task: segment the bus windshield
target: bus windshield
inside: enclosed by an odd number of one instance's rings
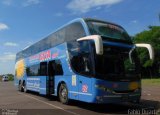
[[[116,39],[114,40],[119,40],[124,41],[131,42],[131,40],[129,36],[125,30],[121,27],[113,24],[101,22],[95,21],[87,21],[88,27],[91,35],[99,35],[105,37],[103,38],[107,38],[112,40]]]
[[[136,51],[133,51],[131,55],[132,59],[132,62],[129,58],[129,53],[130,49],[124,48],[115,47],[111,46],[104,46],[104,54],[102,55],[96,55],[95,53],[95,67],[96,77],[102,78],[102,79],[119,80],[132,80],[139,79],[139,61],[137,56]]]
[[[135,80],[139,79],[139,67],[140,63],[138,58],[137,55],[136,50],[132,50],[134,51],[129,55],[131,48],[126,48],[114,46],[104,45],[104,50],[103,55],[97,55],[95,52],[94,42],[85,41],[77,42],[78,41],[74,41],[72,42],[68,42],[68,47],[70,62],[72,69],[73,70],[77,73],[87,76],[91,76],[95,77],[99,79],[112,80],[118,81],[123,80]],[[91,46],[93,47],[89,48],[89,43],[93,44]],[[94,52],[94,54],[90,53],[93,52]],[[131,56],[131,60],[130,58]],[[93,62],[92,60],[93,58]]]

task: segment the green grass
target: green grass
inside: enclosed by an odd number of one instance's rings
[[[142,79],[142,85],[159,85],[160,87],[160,78],[158,79]]]

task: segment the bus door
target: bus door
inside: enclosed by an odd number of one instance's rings
[[[93,54],[91,50],[90,43],[87,41],[81,41],[77,42],[69,42],[68,44],[69,54],[70,58],[71,66],[76,73],[79,73],[75,76],[72,76],[72,84],[76,86],[75,84],[76,82],[74,81],[79,81],[77,82],[78,88],[78,92],[76,92],[79,96],[78,95],[79,100],[84,101],[88,101],[90,98],[92,90],[91,82],[92,80],[91,76],[93,76],[93,69],[94,71],[93,64]]]
[[[48,63],[46,62],[41,62],[40,65],[40,71],[38,70],[40,73],[40,81],[39,82],[40,86],[39,89],[40,87],[40,92],[38,93],[42,94],[46,94],[46,85],[47,73]]]
[[[48,75],[47,79],[48,77],[47,82],[46,86],[47,84],[47,94],[50,95],[56,93],[54,91],[55,79],[54,66],[54,61],[49,61],[48,66]]]
[[[92,79],[91,81],[92,77],[91,79],[92,71],[92,65],[91,58],[89,53],[82,53],[84,54],[80,54],[79,59],[80,57],[78,65],[79,69],[78,69],[81,74],[82,75],[78,75],[79,89],[78,87],[79,91],[79,100],[85,101],[89,100],[91,95],[92,95],[92,88],[91,84],[93,83],[91,83]]]

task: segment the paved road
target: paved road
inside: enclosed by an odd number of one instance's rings
[[[136,112],[138,112],[143,109],[147,112],[151,111],[152,112],[157,111],[155,112],[159,111],[160,107],[160,88],[152,86],[153,87],[143,87],[143,90],[142,101],[140,105],[126,104],[118,105],[114,104],[100,105],[90,104],[84,103],[77,101],[73,101],[68,105],[64,105],[60,103],[56,97],[53,97],[50,99],[46,97],[33,93],[22,93],[16,90],[13,84],[13,82],[0,82],[0,110],[1,108],[0,114],[7,115],[4,113],[13,113],[11,114],[13,115],[59,115],[92,115],[113,114],[126,114],[129,112],[134,112],[133,110],[137,110]],[[8,115],[12,115],[10,114],[8,114]]]

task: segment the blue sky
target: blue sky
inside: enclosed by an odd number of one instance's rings
[[[48,35],[59,27],[75,18],[84,17],[89,17],[101,19],[119,24],[127,30],[130,35],[134,35],[146,29],[150,25],[160,25],[160,22],[158,18],[158,14],[160,14],[160,0],[58,0],[0,0],[0,74],[14,73],[15,54],[27,46],[32,44],[39,40]]]

